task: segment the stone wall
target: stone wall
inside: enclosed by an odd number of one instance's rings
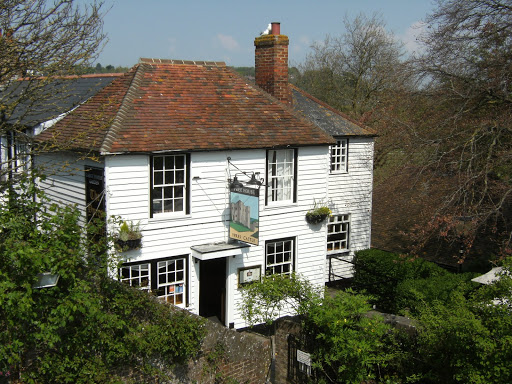
[[[270,374],[272,348],[270,338],[249,332],[239,332],[208,320],[206,324],[207,330],[207,335],[203,343],[200,356],[186,366],[176,367],[171,374],[173,383],[199,383],[203,384],[218,383],[263,384],[267,382]]]

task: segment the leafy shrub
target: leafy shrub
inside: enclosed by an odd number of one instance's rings
[[[467,299],[459,292],[455,292],[449,301],[445,303],[437,302],[419,308],[419,313],[417,317],[419,324],[418,336],[416,343],[415,360],[419,363],[416,369],[424,374],[422,382],[431,383],[496,383],[512,383],[512,367],[510,363],[512,356],[512,318],[509,308]]]
[[[388,312],[395,313],[399,311],[396,303],[400,281],[414,279],[422,279],[439,276],[447,276],[451,274],[433,263],[420,259],[413,259],[408,257],[374,249],[358,251],[354,258],[354,285],[357,289],[366,291],[373,297],[372,302],[376,304],[381,309]]]
[[[180,310],[175,310],[145,293],[124,286],[108,277],[107,270],[112,266],[107,263],[107,254],[96,253],[103,247],[95,248],[85,242],[96,238],[84,235],[91,232],[80,226],[78,210],[70,207],[64,208],[34,202],[33,193],[38,194],[38,201],[44,201],[44,196],[29,183],[18,191],[11,190],[8,197],[0,203],[0,372],[16,378],[17,382],[46,383],[63,383],[120,382],[127,372],[137,375],[148,375],[146,382],[153,376],[163,375],[156,367],[167,366],[183,361],[198,352],[204,331],[201,321]],[[38,290],[33,287],[39,273],[48,271],[60,275],[58,286]]]
[[[304,331],[308,338],[307,347],[312,355],[313,366],[317,373],[317,382],[356,383],[358,384],[370,379],[382,378],[386,367],[395,357],[389,347],[393,344],[389,326],[384,323],[383,318],[378,315],[370,316],[366,314],[371,309],[366,297],[348,292],[341,292],[333,298],[326,297],[322,305],[312,306],[304,321]]]
[[[408,311],[409,314],[417,314],[419,307],[426,305],[430,305],[437,301],[445,303],[449,302],[455,291],[467,296],[478,284],[469,280],[475,276],[469,273],[461,274],[453,274],[447,273],[445,274],[437,275],[426,278],[406,279],[398,283],[396,287],[396,293],[394,306],[397,313]]]

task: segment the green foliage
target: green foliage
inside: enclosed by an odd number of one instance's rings
[[[255,76],[255,67],[232,67],[234,71],[238,72],[241,75],[246,77],[250,77],[254,78]]]
[[[140,230],[140,224],[138,223],[129,222],[123,221],[120,226],[119,228],[118,235],[118,239],[124,241],[141,239],[142,238],[142,234]]]
[[[491,300],[483,301],[476,298],[487,292],[487,287],[482,287],[482,293],[478,293],[471,301],[456,291],[448,302],[436,302],[421,309],[418,319],[420,325],[417,340],[417,369],[423,372],[425,382],[440,383],[507,383],[512,381],[512,368],[510,364],[512,356],[512,318],[509,305],[493,305]],[[509,300],[512,298],[509,291],[507,296]]]
[[[318,382],[353,383],[358,384],[370,379],[383,378],[382,374],[389,362],[395,358],[394,353],[387,347],[392,345],[392,334],[389,327],[379,315],[369,316],[370,307],[367,296],[353,294],[352,292],[341,292],[333,298],[326,297],[321,305],[312,306],[304,322],[304,333],[309,336],[307,346],[312,354],[313,367],[317,369],[319,373]]]
[[[158,376],[162,374],[156,367],[161,363],[168,365],[183,361],[198,352],[204,331],[200,321],[179,310],[175,310],[142,292],[124,286],[108,277],[107,271],[114,266],[107,263],[107,255],[98,253],[105,246],[95,247],[87,242],[98,237],[90,236],[92,228],[81,228],[77,209],[44,204],[44,195],[29,182],[17,189],[11,188],[8,197],[0,203],[0,330],[0,373],[8,372],[20,382],[35,383],[64,383],[119,382],[126,372],[137,375]],[[51,272],[61,275],[57,287],[34,289],[37,273]]]
[[[398,283],[396,287],[396,293],[394,306],[397,312],[406,312],[409,314],[414,314],[418,313],[419,309],[425,305],[430,305],[436,302],[441,302],[445,303],[450,301],[455,292],[462,294],[467,296],[478,284],[470,281],[474,275],[469,273],[459,274],[458,275],[447,273],[441,275],[437,275],[427,278],[418,279],[414,278],[406,279]]]
[[[261,281],[251,283],[243,287],[241,291],[242,295],[242,299],[239,309],[244,320],[251,325],[262,323],[270,324],[272,321],[290,311],[299,314],[306,314],[312,306],[316,305],[321,302],[322,291],[315,287],[307,280],[294,273],[290,275],[272,275],[262,277]]]
[[[364,289],[374,297],[374,303],[378,304],[379,308],[390,313],[397,313],[400,309],[397,305],[397,298],[401,287],[400,283],[406,280],[417,279],[424,279],[434,277],[438,277],[451,276],[447,271],[430,262],[418,258],[414,259],[400,255],[373,249],[356,252],[354,259],[354,285],[359,288]]]

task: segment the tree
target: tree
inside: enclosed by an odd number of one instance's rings
[[[393,334],[380,316],[367,316],[370,309],[369,298],[363,295],[356,295],[350,291],[338,293],[334,298],[327,296],[323,298],[323,292],[296,274],[264,276],[261,281],[251,283],[242,289],[243,300],[240,308],[244,319],[251,325],[263,322],[269,324],[282,314],[282,310],[294,312],[299,315],[302,322],[302,334],[303,346],[312,356],[312,366],[315,370],[315,383],[360,383],[364,380],[377,378],[382,379],[387,373],[384,367],[397,357],[387,346],[393,345]]]
[[[35,116],[55,107],[59,102],[54,89],[47,86],[63,75],[71,75],[90,65],[95,58],[105,39],[102,29],[102,2],[94,0],[85,5],[72,0],[10,0],[1,2],[0,7],[0,138],[2,138],[0,179],[5,181],[6,177],[26,168],[31,140],[30,128],[35,124],[40,123]],[[61,89],[62,97],[67,97],[66,92]]]
[[[381,93],[390,88],[394,87],[403,66],[401,61],[403,54],[402,47],[392,34],[386,31],[384,20],[377,13],[369,17],[361,13],[351,21],[347,16],[344,20],[345,31],[342,35],[334,37],[327,36],[323,42],[313,44],[312,48],[313,52],[300,67],[301,74],[297,81],[300,86],[322,100],[353,117],[358,118],[375,107]]]
[[[488,253],[493,252],[508,255],[512,254],[512,74],[512,0],[439,0],[435,11],[427,18],[428,32],[421,39],[424,45],[424,52],[416,61],[417,72],[422,81],[422,87],[415,100],[420,101],[415,109],[414,134],[409,150],[418,159],[416,168],[422,182],[431,182],[431,188],[443,190],[428,226],[421,228],[423,241],[439,237],[461,243],[462,259],[476,243],[486,247]]]
[[[204,333],[202,321],[181,310],[176,310],[144,292],[125,286],[109,277],[107,270],[116,268],[116,264],[107,261],[108,253],[103,249],[95,248],[96,244],[87,244],[87,233],[103,229],[101,224],[96,228],[84,228],[79,224],[79,211],[72,207],[63,208],[46,203],[43,193],[29,181],[20,180],[20,188],[10,188],[11,198],[0,201],[0,309],[0,381],[9,380],[19,383],[96,383],[121,382],[129,374],[139,378],[142,383],[165,379],[165,370],[176,363],[183,362],[198,353]],[[37,289],[38,275],[45,272],[60,275],[56,286]],[[33,201],[34,194],[38,196],[38,202]]]

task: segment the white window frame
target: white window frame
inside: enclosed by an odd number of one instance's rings
[[[121,265],[119,269],[118,275],[121,282],[138,289],[155,292],[157,297],[170,303],[183,308],[189,306],[188,299],[189,294],[187,285],[189,280],[188,273],[188,255],[160,259],[156,259],[142,262],[132,262]]]
[[[272,240],[265,242],[265,271],[266,275],[282,274],[289,275],[294,271],[295,263],[295,238],[286,238],[284,239]]]
[[[185,290],[186,268],[186,262],[185,258],[174,259],[159,261],[157,263],[157,296],[171,304],[178,305],[184,305],[185,301]]]
[[[162,214],[187,213],[188,201],[188,176],[189,172],[188,167],[189,162],[186,154],[174,154],[170,155],[152,155],[151,160],[151,217]],[[181,167],[177,161],[179,158],[182,165]],[[161,165],[157,164],[161,161]]]
[[[151,291],[151,263],[139,263],[141,264],[126,265],[120,266],[120,281],[130,286],[142,290]]]
[[[295,202],[296,194],[296,160],[297,162],[296,149],[282,149],[268,150],[267,155],[267,189],[266,200],[268,205],[284,202]]]
[[[336,144],[330,147],[330,173],[348,173],[348,139],[337,139]]]
[[[350,214],[333,214],[329,219],[327,226],[327,252],[328,254],[345,252],[349,251],[350,241]]]

